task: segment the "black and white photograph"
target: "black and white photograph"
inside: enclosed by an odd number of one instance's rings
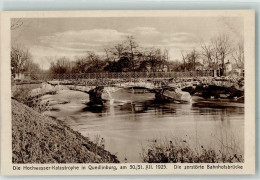
[[[245,93],[246,61],[255,61],[246,57],[245,17],[228,15],[212,16],[175,15],[177,16],[132,16],[42,17],[10,17],[10,57],[9,76],[11,87],[11,127],[12,163],[17,165],[36,164],[77,164],[96,163],[101,164],[160,163],[163,170],[169,164],[189,163],[189,165],[201,163],[218,163],[242,165],[245,161],[246,141],[246,122],[253,123],[254,119],[245,119],[246,99]],[[141,169],[151,167],[147,166],[136,165]]]

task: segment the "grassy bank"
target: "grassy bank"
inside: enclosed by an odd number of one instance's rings
[[[13,155],[12,159],[13,163],[117,163],[119,162],[116,156],[105,150],[100,146],[93,143],[88,138],[84,137],[79,133],[74,131],[60,122],[49,117],[42,115],[31,108],[15,100],[12,100],[12,143]]]
[[[148,146],[143,148],[141,156],[141,160],[145,163],[235,163],[244,162],[243,156],[238,152],[236,148],[228,146],[223,144],[222,149],[217,151],[212,148],[208,148],[201,146],[194,148],[191,147],[188,142],[184,140],[168,139],[161,140],[153,139]]]

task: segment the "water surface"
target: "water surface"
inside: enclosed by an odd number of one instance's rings
[[[141,162],[140,155],[142,151],[142,147],[146,147],[152,139],[169,139],[174,138],[180,140],[184,140],[190,144],[194,148],[202,146],[220,149],[222,143],[233,145],[235,143],[237,148],[243,153],[244,139],[244,109],[243,104],[229,101],[211,100],[207,100],[194,96],[192,102],[188,104],[168,103],[161,104],[154,101],[154,94],[150,93],[143,94],[139,92],[133,93],[128,90],[120,90],[110,95],[114,100],[108,103],[103,107],[89,107],[85,104],[88,102],[88,95],[84,93],[68,90],[64,90],[55,95],[49,95],[42,98],[52,101],[55,111],[49,111],[45,113],[64,121],[69,126],[83,135],[88,136],[93,140],[99,138],[104,138],[105,148],[112,153],[116,153],[120,160],[124,162],[126,157],[128,162]]]

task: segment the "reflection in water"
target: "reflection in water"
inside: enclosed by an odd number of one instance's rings
[[[87,111],[94,113],[102,113],[99,115],[101,115],[107,111],[107,107],[105,106],[87,106],[83,108],[82,111],[83,112],[89,112]]]
[[[79,91],[70,103],[57,106],[61,110],[49,112],[48,114],[63,120],[66,124],[86,136],[90,136],[93,140],[96,135],[99,135],[105,139],[105,148],[113,153],[117,153],[120,160],[128,159],[128,162],[140,162],[140,155],[142,147],[147,145],[148,141],[154,138],[178,138],[186,141],[196,149],[201,145],[217,149],[222,150],[224,145],[240,149],[243,153],[244,139],[244,109],[240,103],[228,102],[214,102],[202,100],[193,96],[193,102],[189,104],[161,103],[157,103],[152,99],[149,93],[149,97],[145,98],[146,94],[138,94],[131,97],[128,94],[127,98],[132,98],[132,101],[128,101],[124,103],[118,101],[114,93],[112,96],[115,101],[112,105],[107,101],[106,106],[88,107],[82,103],[82,96]],[[118,92],[117,94],[122,100],[124,92]]]
[[[120,110],[124,111],[128,111],[134,113],[145,113],[153,111],[156,114],[161,115],[165,114],[170,113],[170,114],[175,113],[175,109],[168,106],[167,108],[167,104],[158,103],[158,102],[152,100],[148,100],[148,101],[141,102],[127,103],[120,105]]]

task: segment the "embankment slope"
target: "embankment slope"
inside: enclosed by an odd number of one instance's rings
[[[88,138],[84,137],[79,133],[74,131],[60,122],[49,117],[43,115],[23,104],[15,100],[12,100],[12,159],[13,163],[118,163],[117,157],[89,140]]]

